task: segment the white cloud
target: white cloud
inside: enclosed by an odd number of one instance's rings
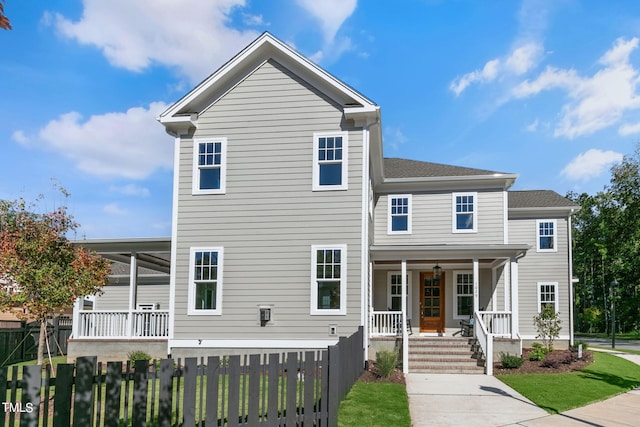
[[[491,82],[503,76],[513,75],[518,76],[527,72],[538,64],[542,56],[543,48],[538,42],[529,41],[519,45],[512,50],[509,54],[502,58],[495,58],[487,61],[482,69],[478,69],[465,74],[453,80],[449,86],[450,90],[458,96],[472,84],[483,84]]]
[[[540,59],[543,52],[542,46],[538,43],[533,42],[529,42],[514,49],[505,61],[505,69],[510,72],[516,75],[521,75],[527,72],[535,66],[536,66]]]
[[[128,211],[122,208],[117,203],[113,202],[115,203],[108,204],[103,207],[103,211],[108,214],[111,215],[125,215],[129,212]]]
[[[578,136],[591,134],[599,130],[613,125],[621,120],[624,113],[640,107],[640,98],[636,93],[636,87],[640,78],[638,71],[630,64],[629,56],[638,46],[638,38],[627,40],[620,38],[613,44],[615,45],[598,60],[602,67],[591,77],[581,77],[574,69],[561,69],[549,67],[533,81],[524,81],[511,92],[514,97],[519,98],[535,95],[545,90],[558,89],[566,91],[568,99],[561,111],[561,118],[554,131],[554,136],[563,136],[571,139]]]
[[[525,127],[525,130],[528,132],[536,132],[538,129],[540,124],[538,119],[535,119],[534,121]]]
[[[230,13],[236,8],[245,7],[245,0],[195,0],[185,3],[173,0],[155,0],[151,1],[137,0],[83,0],[83,11],[79,21],[74,21],[56,13],[42,20],[51,22],[61,34],[84,44],[93,45],[101,49],[112,65],[134,71],[141,71],[155,63],[176,68],[193,82],[197,82],[209,74],[260,34],[253,30],[236,30],[228,26]]]
[[[130,196],[146,197],[150,196],[150,192],[148,188],[139,186],[135,184],[129,184],[122,186],[111,186],[110,191],[118,193],[123,195]]]
[[[313,0],[296,0],[299,5],[319,22],[322,29],[323,37],[324,41],[322,49],[310,56],[311,60],[318,62],[336,59],[344,53],[351,50],[353,46],[350,38],[346,37],[337,37],[337,33],[346,20],[352,15],[356,8],[357,4],[357,0],[325,0],[321,1]]]
[[[149,104],[149,108],[139,107],[131,108],[125,112],[116,112],[92,116],[84,122],[78,112],[67,113],[48,123],[39,133],[39,137],[46,147],[73,160],[79,169],[92,175],[111,177],[123,177],[133,179],[145,178],[158,169],[168,169],[172,167],[173,146],[171,140],[166,134],[163,128],[154,118],[167,107],[163,102]]]
[[[635,123],[633,124],[625,124],[619,127],[618,132],[618,134],[622,136],[626,136],[640,133],[640,123]]]
[[[620,162],[624,155],[611,150],[605,151],[597,149],[592,149],[580,154],[575,158],[562,170],[561,174],[572,180],[579,181],[585,181],[597,176],[601,175],[603,171],[615,163]]]
[[[11,138],[18,143],[22,145],[26,145],[29,143],[29,139],[22,130],[17,130],[12,133]]]
[[[313,0],[297,0],[298,4],[319,21],[322,28],[325,41],[326,44],[332,44],[339,29],[347,18],[351,16],[355,10],[357,5],[357,0],[325,0],[321,1]]]

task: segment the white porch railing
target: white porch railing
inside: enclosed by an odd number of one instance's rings
[[[156,310],[134,310],[132,311],[80,311],[77,326],[78,331],[74,331],[75,338],[164,338],[168,337],[169,324],[169,312]]]
[[[486,375],[493,375],[493,335],[488,330],[483,320],[483,317],[480,312],[475,312],[474,315],[475,322],[474,331],[475,336],[485,356],[486,366]]]
[[[479,313],[488,332],[499,337],[511,337],[512,333],[511,328],[511,312],[503,311],[480,311]]]
[[[370,336],[396,336],[402,334],[402,311],[372,311],[370,318]]]

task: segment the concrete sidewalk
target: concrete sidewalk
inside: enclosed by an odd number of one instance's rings
[[[410,374],[406,378],[411,418],[413,427],[430,426],[476,426],[480,427],[497,426],[525,426],[529,427],[552,426],[640,426],[640,388],[615,397],[556,415],[551,415],[528,400],[508,386],[492,376],[456,374]],[[640,355],[631,355],[613,351],[608,351],[640,365]]]

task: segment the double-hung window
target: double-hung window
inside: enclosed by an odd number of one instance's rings
[[[402,311],[402,277],[401,272],[388,272],[388,308],[392,311]],[[411,275],[407,273],[406,278],[407,308],[407,319],[411,318],[412,305],[411,300],[411,285],[410,281]]]
[[[476,232],[477,230],[477,193],[453,193],[452,197],[453,227],[452,231],[455,233]]]
[[[412,200],[411,195],[388,195],[388,234],[411,234],[411,202]]]
[[[313,162],[313,190],[317,191],[326,190],[347,190],[348,152],[348,132],[336,132],[334,133],[314,133],[313,140],[314,159]]]
[[[458,271],[454,272],[455,282],[455,295],[454,318],[468,319],[473,313],[473,292],[474,280],[472,272]]]
[[[545,306],[551,306],[554,310],[554,312],[557,312],[558,302],[557,286],[557,282],[538,282],[538,309],[540,313]]]
[[[557,252],[557,224],[556,220],[536,220],[537,234],[537,252]]]
[[[193,182],[193,194],[224,194],[226,181],[226,152],[227,142],[226,138],[213,138],[209,139],[194,139]]]
[[[346,314],[346,245],[342,244],[338,245],[316,245],[312,246],[311,256],[312,260],[311,307],[310,314],[315,315]]]
[[[223,247],[208,247],[206,248],[192,248],[190,254],[190,263],[188,301],[188,314],[193,315],[221,315],[222,292]]]

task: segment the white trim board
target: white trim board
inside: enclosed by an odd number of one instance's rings
[[[222,349],[227,348],[260,348],[287,349],[306,348],[310,349],[327,348],[338,343],[338,339],[316,340],[303,340],[281,339],[267,340],[269,339],[247,340],[225,340],[205,339],[201,340],[195,339],[189,339],[179,340],[169,340],[168,344],[169,348],[218,348]]]

